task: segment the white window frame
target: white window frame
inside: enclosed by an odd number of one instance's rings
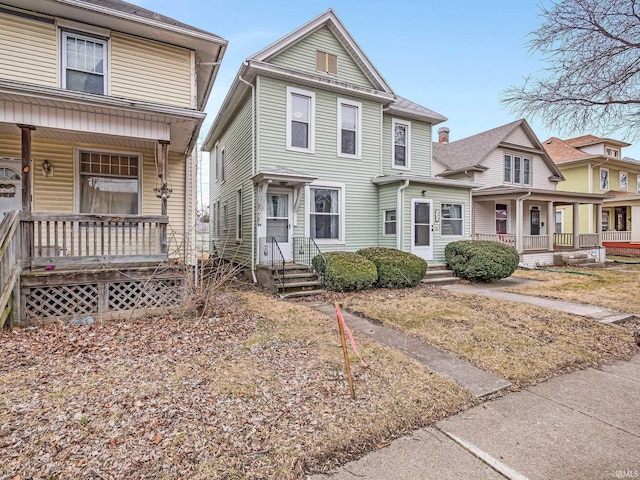
[[[503,183],[513,183],[513,155],[509,153],[505,153],[503,156]],[[507,179],[507,160],[508,162],[508,166],[509,174]],[[507,159],[508,156],[508,161]]]
[[[497,235],[510,234],[510,218],[509,214],[510,208],[509,203],[503,203],[495,202],[494,207],[494,222],[493,229],[495,234]],[[505,205],[506,207],[507,215],[505,221],[506,219],[506,232],[504,233],[498,233],[497,228],[497,221],[498,219],[496,214],[497,210],[497,206],[498,204]]]
[[[226,149],[224,144],[220,149],[220,168],[219,172],[220,176],[220,183],[224,183],[226,179]]]
[[[533,182],[533,172],[532,174],[533,159],[528,157],[522,157],[522,184],[531,186]],[[525,175],[529,174],[528,175],[528,181],[525,180]],[[524,167],[528,164],[528,168]]]
[[[383,237],[397,237],[398,222],[397,211],[396,207],[391,209],[387,209],[382,212]],[[386,233],[386,224],[395,224],[396,233]],[[387,213],[394,212],[395,216],[395,220],[391,221],[387,219]]]
[[[110,54],[109,49],[110,43],[108,38],[86,34],[74,31],[69,31],[60,29],[60,54],[61,58],[60,67],[60,84],[62,89],[67,89],[66,80],[67,63],[66,40],[69,37],[102,44],[103,46],[103,91],[102,95],[109,95],[109,64]],[[81,91],[81,93],[91,93],[89,92],[85,92]]]
[[[637,188],[636,192],[640,194],[640,173],[638,174],[637,175]]]
[[[228,221],[228,205],[226,201],[225,201],[222,206],[222,231],[224,232],[228,231],[229,222]]]
[[[219,142],[216,142],[214,148],[214,176],[215,182],[219,182]]]
[[[311,154],[315,153],[315,104],[316,104],[314,92],[293,87],[286,87],[286,149],[292,151]],[[307,148],[296,147],[292,145],[292,131],[291,124],[293,120],[292,115],[292,108],[293,104],[292,99],[293,94],[294,95],[304,96],[309,98],[310,107],[309,110],[309,147]]]
[[[316,180],[310,184],[305,186],[305,237],[311,237],[310,227],[311,203],[311,189],[338,189],[339,206],[338,210],[339,216],[339,239],[314,239],[317,244],[332,245],[345,245],[346,211],[346,192],[345,183],[341,182],[321,181]]]
[[[605,147],[605,152],[606,156],[614,157],[615,158],[619,158],[620,156],[620,150],[616,148],[610,147]]]
[[[610,181],[609,170],[608,168],[600,167],[599,172],[599,184],[600,190],[604,191],[608,191],[610,186]],[[605,173],[606,171],[606,183],[607,184],[603,183],[603,173]]]
[[[391,168],[395,169],[404,170],[411,170],[411,121],[401,119],[393,118],[391,128]],[[395,140],[395,131],[396,125],[402,125],[406,127],[406,166],[396,165]]]
[[[143,189],[143,167],[144,157],[142,153],[138,152],[93,148],[76,147],[74,150],[75,183],[74,204],[74,211],[80,214],[81,190],[80,186],[81,182],[81,154],[85,153],[108,154],[112,155],[133,156],[138,157],[138,194],[137,215],[141,215],[144,190]]]
[[[465,207],[463,203],[441,203],[440,208],[440,231],[442,232],[444,231],[443,227],[443,223],[445,219],[443,209],[445,205],[456,206],[460,206],[460,211],[461,215],[460,219],[451,219],[456,221],[460,220],[461,230],[461,234],[442,234],[441,237],[464,237],[465,233],[465,221],[464,223],[465,215]]]
[[[243,210],[242,201],[242,188],[236,190],[236,241],[241,243],[243,234],[242,227],[242,214]]]
[[[619,175],[619,182],[620,190],[623,191],[627,191],[628,189],[628,173],[620,170]],[[623,177],[624,179],[624,187],[623,184]]]
[[[362,137],[362,103],[342,98],[337,98],[337,156],[339,157],[357,159],[361,159]],[[356,131],[355,154],[344,153],[341,151],[342,143],[342,105],[353,107],[357,109],[356,120]]]
[[[564,209],[557,209],[556,211],[555,209],[554,228],[554,233],[564,233]],[[559,213],[560,215],[560,230],[559,232],[557,228],[558,223],[557,218]]]
[[[503,161],[502,165],[503,169],[503,183],[506,183],[516,185],[532,185],[533,181],[533,174],[532,170],[533,166],[533,159],[520,154],[509,152],[505,152],[503,155]],[[519,168],[517,169],[518,177],[516,180],[516,159],[519,159],[520,163]],[[527,183],[525,180],[525,174],[528,173],[529,178]],[[509,176],[507,180],[507,161],[509,168]],[[528,169],[524,167],[528,164]]]

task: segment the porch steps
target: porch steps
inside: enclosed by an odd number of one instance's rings
[[[582,267],[590,267],[595,268],[600,266],[597,262],[595,258],[590,255],[586,252],[562,252],[554,254],[554,265],[560,266],[561,265],[573,266]]]
[[[426,272],[424,277],[421,281],[421,283],[435,285],[443,285],[459,283],[459,279],[453,275],[452,271],[447,269],[445,264],[429,264]]]
[[[291,263],[284,264],[284,285],[281,283],[280,270],[272,269],[272,278],[275,286],[277,286],[278,292],[281,298],[290,298],[317,295],[323,293],[322,284],[318,275],[312,268],[306,265]]]

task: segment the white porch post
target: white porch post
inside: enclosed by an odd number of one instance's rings
[[[549,252],[554,250],[555,230],[555,209],[553,200],[552,201],[547,202],[547,234],[549,238],[549,243],[548,248]]]
[[[516,201],[516,249],[519,253],[523,253],[523,236],[524,232],[523,223],[523,202],[518,198]]]
[[[633,219],[631,225],[631,243],[640,243],[640,221],[636,219],[640,219],[640,206],[631,206],[631,218]]]
[[[596,209],[596,218],[595,233],[597,233],[597,242],[598,246],[602,246],[602,204],[597,204]]]
[[[573,203],[573,248],[578,248],[579,246],[580,225],[579,216],[579,203]]]

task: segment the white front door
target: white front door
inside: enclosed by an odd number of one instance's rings
[[[0,158],[0,220],[5,213],[12,210],[22,210],[22,183],[20,171],[21,163],[21,159],[6,159]]]
[[[425,260],[433,260],[433,243],[432,224],[433,220],[432,209],[432,201],[424,199],[412,199],[412,210],[411,221],[412,229],[411,252]]]
[[[271,243],[271,239],[275,239],[284,257],[285,261],[292,261],[292,222],[291,218],[292,210],[292,196],[290,192],[272,191],[267,192],[266,207],[266,232],[267,242]]]

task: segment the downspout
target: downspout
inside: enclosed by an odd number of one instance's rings
[[[522,216],[522,210],[520,207],[522,201],[526,198],[532,195],[532,192],[528,192],[528,193],[516,198],[516,249],[518,253],[522,253],[522,243],[521,228],[523,220]]]
[[[396,215],[398,224],[397,233],[397,249],[402,251],[403,223],[402,207],[403,203],[403,191],[408,187],[410,182],[409,180],[405,180],[403,184],[398,187],[397,194],[397,213]]]
[[[256,172],[256,159],[255,150],[256,146],[255,135],[256,126],[255,117],[256,113],[255,102],[255,86],[251,83],[243,79],[239,74],[238,79],[243,83],[251,88],[251,96],[252,112],[251,119],[252,123],[251,134],[252,147],[251,152],[252,178]],[[251,192],[251,274],[253,283],[257,283],[257,280],[255,270],[255,186],[252,185]]]

